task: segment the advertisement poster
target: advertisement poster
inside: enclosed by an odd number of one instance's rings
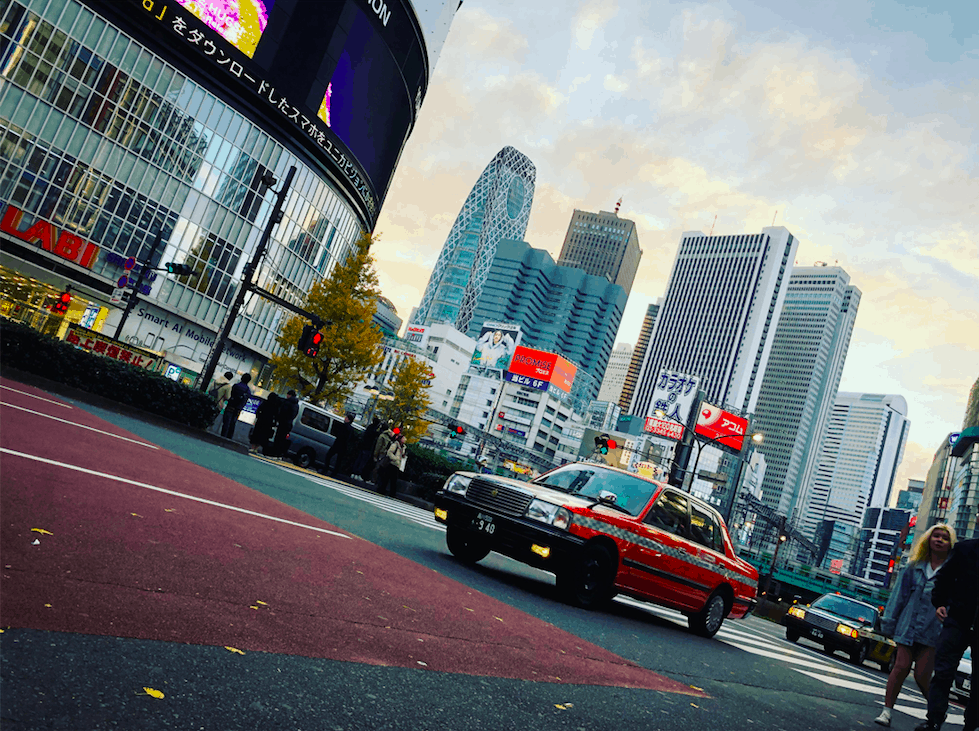
[[[520,327],[508,324],[484,323],[471,360],[471,365],[488,369],[504,371],[509,368],[511,360],[519,345],[521,334]]]
[[[659,374],[654,389],[650,408],[652,413],[647,415],[653,416],[658,411],[662,411],[666,419],[687,425],[691,411],[698,394],[699,377],[662,369]]]
[[[716,406],[703,402],[701,408],[695,428],[695,433],[737,451],[741,451],[748,424],[747,420],[725,411]]]

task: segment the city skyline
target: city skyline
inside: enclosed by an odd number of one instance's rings
[[[501,1],[466,0],[456,16],[417,123],[403,153],[376,230],[381,236],[375,251],[383,291],[405,316],[416,306],[453,221],[486,161],[505,145],[514,145],[535,162],[538,186],[525,240],[558,256],[573,209],[610,210],[621,196],[621,216],[635,221],[644,253],[616,342],[635,344],[647,305],[663,295],[681,232],[694,229],[728,235],[783,224],[804,241],[795,260],[801,266],[838,262],[864,294],[840,388],[901,394],[908,400],[911,431],[899,481],[924,477],[940,441],[959,428],[969,389],[979,371],[979,268],[976,255],[976,149],[969,144],[977,96],[963,97],[979,76],[979,55],[964,28],[976,28],[974,7],[931,13],[890,3],[839,5],[831,12],[739,1],[721,5],[647,3],[575,4],[557,17],[546,8]]]

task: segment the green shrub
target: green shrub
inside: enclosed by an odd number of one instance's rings
[[[463,463],[451,460],[439,453],[416,444],[408,444],[408,458],[405,471],[405,479],[423,488],[420,496],[428,500],[432,500],[436,491],[440,489],[449,475],[457,471],[472,470],[475,466],[471,459]]]
[[[0,319],[0,351],[4,365],[101,396],[192,427],[206,429],[216,418],[218,411],[216,403],[205,394],[156,373],[77,348],[56,338],[42,334],[22,324]]]

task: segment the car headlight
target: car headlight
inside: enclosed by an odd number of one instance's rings
[[[797,606],[793,606],[788,609],[788,614],[800,619],[804,619],[806,615],[805,609]]]
[[[858,630],[850,626],[843,624],[838,624],[836,630],[839,633],[854,639],[858,638],[859,634]]]
[[[526,512],[526,516],[532,519],[537,520],[561,529],[567,529],[571,523],[571,513],[566,508],[534,498],[531,502]]]
[[[453,473],[446,481],[443,487],[443,491],[462,495],[466,495],[469,486],[473,478]]]

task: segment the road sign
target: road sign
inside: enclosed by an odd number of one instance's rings
[[[127,276],[121,276],[117,282],[117,287],[121,289],[127,287],[129,281]]]
[[[128,301],[128,290],[121,288],[117,288],[112,291],[110,298],[110,304],[119,304]]]

